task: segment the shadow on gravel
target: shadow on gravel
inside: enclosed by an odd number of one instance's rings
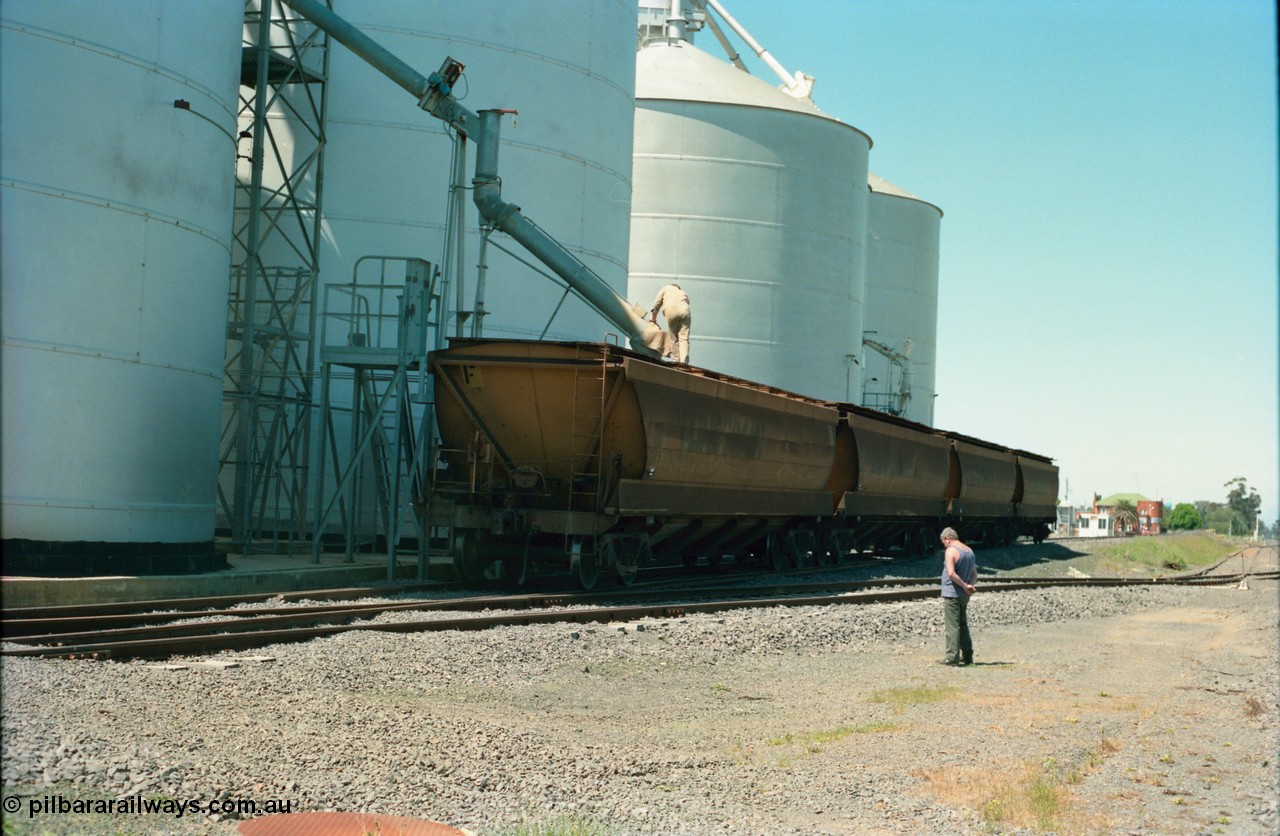
[[[1040,544],[1026,543],[1003,548],[986,548],[978,551],[979,574],[1014,570],[1037,566],[1049,567],[1056,563],[1080,557],[1088,553],[1057,543],[1048,542]]]
[[[1002,573],[1029,569],[1028,575],[1048,575],[1063,574],[1062,564],[1088,554],[1070,546],[1052,542],[1037,544],[1026,542],[1006,547],[991,547],[975,543],[979,575],[991,578]],[[910,559],[896,559],[858,567],[861,577],[872,579],[883,577],[922,577],[940,574],[943,557],[939,550],[929,557]]]

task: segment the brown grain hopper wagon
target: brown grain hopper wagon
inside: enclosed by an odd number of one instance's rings
[[[433,485],[423,509],[431,526],[451,545],[458,574],[475,581],[499,564],[508,578],[525,578],[533,563],[567,566],[583,586],[592,586],[603,569],[629,583],[641,566],[716,562],[725,554],[777,567],[835,561],[861,550],[927,553],[944,521],[965,525],[975,538],[1004,542],[1035,531],[1033,521],[1018,517],[1026,493],[1038,513],[1046,495],[1056,497],[1056,470],[1049,461],[845,404],[823,402],[700,369],[668,364],[607,344],[466,340],[431,355],[441,439]]]

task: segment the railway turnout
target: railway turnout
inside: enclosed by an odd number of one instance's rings
[[[937,596],[937,578],[795,581],[787,578],[807,574],[800,571],[788,577],[727,575],[709,579],[686,579],[678,588],[664,581],[605,592],[562,592],[372,601],[313,602],[328,593],[291,593],[289,606],[283,596],[273,596],[266,607],[243,606],[263,602],[262,596],[144,602],[63,608],[43,607],[4,611],[2,655],[108,659],[159,658],[246,649],[314,639],[351,631],[417,632],[483,629],[554,622],[603,623],[720,612],[747,608],[862,605],[933,598]],[[1088,588],[1145,585],[1219,585],[1280,578],[1275,568],[1275,547],[1248,548],[1229,556],[1212,568],[1193,574],[1145,579],[1026,577],[983,580],[979,595],[1067,586]],[[418,594],[421,586],[382,588],[377,594]],[[426,618],[393,618],[406,613],[423,613]],[[344,592],[371,594],[372,588]]]

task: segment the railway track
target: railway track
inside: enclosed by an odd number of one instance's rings
[[[868,604],[931,598],[937,595],[937,578],[830,582],[779,582],[773,574],[769,583],[726,588],[723,577],[674,589],[665,581],[649,587],[609,591],[491,595],[393,602],[320,604],[247,609],[143,611],[147,606],[172,602],[139,602],[130,613],[121,605],[108,605],[109,612],[92,613],[90,608],[67,608],[55,613],[43,608],[4,612],[2,655],[110,659],[155,658],[257,648],[272,644],[304,641],[350,631],[416,632],[487,629],[492,627],[559,622],[607,622],[672,617],[747,608]],[[1087,578],[1024,578],[986,581],[980,586],[983,594],[1053,587],[1105,587],[1147,585],[1232,585],[1250,579],[1278,579],[1274,546],[1249,555],[1247,548],[1200,572],[1182,576],[1138,580]],[[411,620],[369,621],[385,613],[427,612],[435,617]],[[292,600],[303,600],[309,593],[293,593]],[[397,588],[376,588],[383,595]],[[1243,570],[1230,571],[1234,560]],[[228,603],[224,598],[203,600]],[[277,596],[255,596],[259,601]]]
[[[729,581],[740,583],[763,578],[780,591],[779,578],[792,578],[831,572],[828,566],[777,572],[755,571],[724,575],[689,575],[640,583],[622,590],[594,593],[553,591],[518,594],[508,593],[406,602],[352,603],[353,599],[394,596],[417,592],[462,589],[458,584],[436,583],[395,585],[286,593],[155,600],[94,605],[53,606],[9,609],[0,612],[0,640],[16,640],[55,634],[64,637],[83,632],[115,631],[122,635],[129,628],[158,625],[192,619],[236,619],[241,623],[253,623],[272,616],[281,616],[280,625],[291,619],[303,621],[322,615],[374,614],[404,609],[477,611],[494,608],[558,606],[568,597],[578,601],[607,601],[630,595],[658,593],[678,586],[682,592],[701,592],[722,586]],[[329,599],[345,602],[331,605],[303,603],[288,605],[288,601],[309,602]],[[280,606],[243,606],[277,601]]]

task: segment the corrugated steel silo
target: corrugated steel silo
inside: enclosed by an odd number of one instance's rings
[[[675,279],[689,294],[693,313],[691,363],[816,397],[855,400],[861,388],[860,368],[850,362],[850,341],[862,333],[869,136],[680,39],[654,41],[637,53],[635,153],[628,296],[647,305],[661,285]]]
[[[137,0],[123,10],[118,4],[45,0],[6,0],[0,10],[0,74],[5,84],[0,106],[0,215],[3,238],[3,528],[7,572],[50,574],[169,571],[211,568],[221,562],[212,549],[229,264],[242,1],[224,0],[187,4]]]
[[[870,173],[868,179],[871,191],[867,241],[866,298],[865,332],[868,338],[904,353],[908,347],[906,371],[910,374],[910,396],[901,417],[929,425],[933,424],[938,322],[937,313],[941,209]],[[879,409],[894,401],[902,390],[903,369],[894,368],[887,358],[869,349],[864,352],[864,404]]]
[[[546,0],[534,4],[487,0],[466,4],[423,4],[414,0],[337,0],[334,11],[423,74],[435,71],[447,55],[467,65],[457,93],[469,109],[517,108],[504,124],[501,166],[505,196],[618,290],[624,291],[629,221],[634,64],[635,8],[630,0]],[[367,254],[417,256],[439,263],[447,209],[451,148],[442,123],[417,109],[405,92],[342,46],[334,46],[330,57],[328,128],[324,190],[325,237],[320,267],[324,282],[350,282],[355,260]],[[562,289],[505,254],[489,250],[484,336],[538,338],[562,299]],[[555,317],[548,339],[602,339],[609,325],[582,302],[571,298]],[[473,303],[478,241],[475,210],[467,196],[465,212],[472,233],[466,246],[466,309]],[[475,146],[468,143],[467,187],[474,169]]]

